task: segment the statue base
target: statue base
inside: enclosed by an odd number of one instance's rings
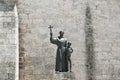
[[[75,74],[72,72],[56,72],[54,75],[54,80],[75,80]]]

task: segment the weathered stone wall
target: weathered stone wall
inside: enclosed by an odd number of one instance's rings
[[[120,75],[120,54],[119,56],[120,48],[120,33],[119,35],[120,29],[120,21],[119,23],[120,17],[119,18],[120,10],[120,1],[118,0],[101,0],[103,1],[98,0],[94,0],[94,2],[91,1],[92,14],[93,18],[92,17],[93,22],[94,32],[94,42],[95,60],[96,66],[95,75],[97,80],[119,80],[120,78],[119,73]]]
[[[76,80],[83,79],[85,79],[85,73],[86,75],[85,66],[85,54],[84,35],[84,16],[85,6],[86,6],[84,1],[69,1],[51,0],[53,1],[45,0],[37,0],[33,1],[25,0],[19,0],[18,3],[18,7],[20,23],[20,46],[22,47],[20,51],[21,53],[19,54],[23,55],[22,59],[23,63],[21,63],[23,67],[20,70],[20,76],[21,80],[28,80],[26,79],[33,80],[59,80],[59,79],[58,77],[62,75],[56,75],[54,71],[55,69],[55,62],[56,50],[56,46],[50,43],[49,38],[49,28],[48,30],[49,25],[54,25],[53,32],[54,37],[57,37],[60,30],[62,30],[65,32],[65,36],[68,40],[72,42],[72,46],[74,50],[74,52],[72,55],[72,63],[73,79],[75,76]],[[68,76],[71,75],[70,73]],[[58,78],[58,79],[54,79],[57,78]]]
[[[71,78],[77,80],[119,80],[120,78],[119,73],[120,75],[120,54],[119,56],[120,48],[119,50],[120,44],[119,46],[120,40],[120,33],[119,35],[120,30],[119,23],[120,25],[120,20],[119,16],[120,12],[120,7],[119,0],[33,0],[35,1],[27,0],[18,0],[18,7],[20,23],[20,76],[20,80],[65,80],[67,78]],[[49,28],[48,30],[49,25],[54,25],[53,32],[54,37],[57,37],[59,31],[62,30],[65,32],[65,36],[68,40],[72,42],[72,46],[74,50],[74,51],[71,58],[72,58],[72,69],[73,73],[71,73],[55,74],[54,69],[55,64],[56,46],[50,43],[49,38]],[[70,75],[72,74],[73,76]]]
[[[15,4],[8,4],[7,8],[6,5],[6,3],[4,3],[4,4],[0,2],[0,80],[18,80],[18,72],[17,68],[18,70],[17,66],[18,68],[18,63],[16,58],[19,58],[17,57],[18,53],[18,27],[16,21],[17,16],[15,16],[15,10],[14,8]]]

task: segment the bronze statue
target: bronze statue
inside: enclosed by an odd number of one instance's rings
[[[67,67],[68,71],[72,72],[71,71],[72,65],[71,58],[71,54],[73,51],[72,47],[71,46],[72,43],[68,42],[67,44],[66,51],[66,55],[67,63]],[[69,65],[69,66],[68,67],[68,65]]]
[[[49,29],[50,27],[50,42],[53,44],[57,45],[56,61],[55,70],[57,72],[68,72],[68,60],[70,63],[70,72],[71,70],[71,64],[70,55],[68,55],[73,52],[73,49],[72,52],[69,50],[71,50],[71,46],[70,48],[71,44],[70,46],[68,42],[67,44],[67,39],[62,36],[64,36],[64,32],[62,31],[59,32],[59,36],[57,38],[53,38],[52,28],[54,28],[50,25]],[[68,43],[68,47],[67,45]]]

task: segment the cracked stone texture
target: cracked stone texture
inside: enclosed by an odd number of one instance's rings
[[[29,0],[18,0],[18,9],[20,22],[20,54],[23,60],[20,70],[20,80],[69,80],[70,78],[69,76],[67,79],[60,75],[55,74],[54,69],[55,64],[56,46],[50,43],[49,38],[49,28],[48,30],[49,25],[54,25],[53,32],[54,37],[57,37],[59,31],[62,30],[65,32],[65,36],[68,40],[72,42],[72,46],[74,50],[74,51],[71,58],[72,58],[72,70],[74,74],[73,76],[75,80],[87,80],[88,75],[86,70],[88,66],[86,64],[87,57],[86,53],[85,38],[85,15],[87,4],[89,4],[91,11],[92,19],[91,19],[93,30],[94,44],[94,70],[94,78],[90,79],[92,80],[119,80],[120,78],[119,73],[120,75],[120,54],[119,56],[120,48],[120,21],[120,1],[118,0],[33,0],[35,1]],[[66,74],[69,75],[71,74]]]

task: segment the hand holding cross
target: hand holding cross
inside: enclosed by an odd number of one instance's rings
[[[53,26],[49,25],[51,26],[47,28],[50,28],[50,34],[52,37],[52,30]]]

